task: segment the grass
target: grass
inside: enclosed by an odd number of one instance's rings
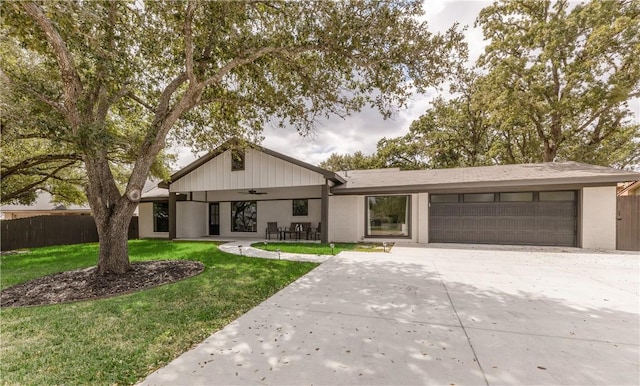
[[[0,371],[2,384],[133,384],[232,321],[313,268],[318,264],[252,258],[226,254],[218,250],[215,244],[202,242],[174,242],[158,240],[136,240],[130,242],[130,261],[169,259],[189,259],[203,262],[206,268],[202,274],[179,282],[132,294],[100,300],[38,307],[0,309]],[[5,255],[0,258],[1,266],[0,289],[23,281],[53,273],[95,265],[98,252],[97,243],[34,249],[27,253]]]
[[[251,244],[252,247],[270,251],[275,251],[279,249],[283,252],[304,254],[327,255],[332,255],[332,249],[329,244],[321,243],[302,243],[280,242],[268,242],[265,246],[264,242]],[[334,245],[333,254],[337,254],[343,251],[370,252],[383,252],[383,247],[382,243],[335,243]],[[390,244],[386,248],[387,252],[392,245]]]

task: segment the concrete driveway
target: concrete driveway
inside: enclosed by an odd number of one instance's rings
[[[574,249],[562,254],[559,249],[539,248],[491,249],[440,247],[396,247],[388,254],[343,253],[328,261],[161,369],[149,376],[143,383],[147,385],[201,384],[212,385],[297,384],[366,385],[417,384],[440,385],[557,384],[568,385],[639,384],[640,351],[639,256],[631,254],[587,253]]]

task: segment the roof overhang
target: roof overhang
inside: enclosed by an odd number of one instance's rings
[[[533,190],[537,191],[550,190],[573,190],[585,187],[615,186],[619,179],[608,176],[597,177],[566,179],[541,179],[502,181],[485,181],[427,184],[412,184],[396,186],[385,186],[344,188],[341,185],[331,190],[334,195],[390,194],[427,192],[431,193],[458,192],[462,193],[469,192],[516,191],[526,191]]]

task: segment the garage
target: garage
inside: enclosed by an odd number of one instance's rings
[[[458,243],[557,246],[577,247],[577,196],[577,191],[568,191],[471,193],[431,194],[429,201],[429,243]]]

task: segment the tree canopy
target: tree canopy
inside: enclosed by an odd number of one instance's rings
[[[413,122],[407,135],[396,138],[382,138],[370,164],[402,167],[406,168],[467,166],[569,160],[616,167],[626,167],[640,164],[640,125],[634,122],[628,103],[640,94],[640,1],[593,1],[578,5],[565,0],[547,1],[514,0],[497,2],[481,11],[476,24],[481,27],[488,45],[473,69],[457,69],[451,87],[451,97],[437,97],[422,117]]]
[[[25,124],[34,135],[44,140],[67,143],[65,150],[80,157],[86,176],[85,194],[93,211],[100,237],[99,272],[123,272],[129,268],[125,231],[148,173],[158,164],[166,144],[183,144],[198,150],[208,149],[233,136],[256,138],[267,121],[290,126],[304,134],[312,130],[317,118],[332,115],[345,116],[366,106],[375,106],[386,117],[398,106],[403,106],[412,92],[420,92],[444,79],[452,63],[461,59],[464,49],[460,33],[453,29],[444,34],[431,34],[425,23],[417,21],[422,12],[420,0],[393,1],[289,2],[252,1],[236,2],[191,1],[183,2],[168,1],[4,2],[0,6],[3,39],[18,49],[4,50],[0,73],[3,85],[20,97],[38,101],[59,124],[51,131]],[[35,76],[27,68],[38,66]],[[123,186],[118,185],[119,175],[123,175]],[[15,142],[3,144],[10,148]]]

